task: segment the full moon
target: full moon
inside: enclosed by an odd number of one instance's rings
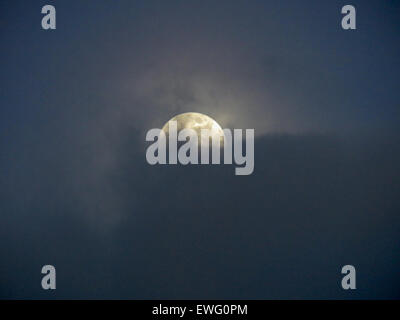
[[[220,138],[221,143],[223,143],[224,132],[219,124],[215,120],[208,116],[200,113],[192,112],[187,112],[189,113],[184,113],[177,115],[171,119],[166,123],[162,129],[167,136],[169,132],[169,121],[177,121],[177,130],[178,132],[183,129],[191,129],[195,130],[197,135],[200,140],[201,134],[201,129],[205,129],[209,130],[209,132],[212,138],[216,137]]]

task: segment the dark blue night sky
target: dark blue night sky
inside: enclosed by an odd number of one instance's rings
[[[109,0],[73,1],[38,1],[2,0],[0,7],[0,298],[59,299],[105,298],[134,299],[400,299],[400,81],[400,1],[373,1],[148,1]],[[190,111],[208,114],[225,128],[255,128],[255,172],[249,176],[234,176],[232,166],[149,166],[145,158],[147,129],[159,127],[178,113]],[[41,266],[51,264],[57,268],[57,291],[44,291],[41,287]],[[357,11],[357,30],[342,30],[340,9],[347,4],[353,4]],[[57,11],[57,30],[41,29],[41,7],[46,4],[54,5]],[[353,264],[357,271],[357,290],[341,289],[341,266]]]

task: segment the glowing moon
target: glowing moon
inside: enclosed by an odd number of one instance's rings
[[[183,129],[192,129],[196,131],[197,135],[200,140],[201,134],[201,129],[205,129],[209,130],[210,137],[216,137],[220,138],[221,143],[223,143],[224,132],[219,124],[215,120],[208,116],[200,113],[190,112],[186,113],[183,113],[176,116],[169,120],[162,129],[168,136],[169,130],[169,121],[177,121],[177,130],[178,132]]]

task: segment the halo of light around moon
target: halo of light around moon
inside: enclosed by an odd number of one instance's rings
[[[183,129],[191,129],[195,130],[198,137],[200,140],[201,134],[201,129],[205,129],[209,130],[210,137],[216,137],[220,138],[221,143],[223,143],[224,132],[219,124],[215,120],[208,116],[200,113],[192,112],[187,112],[189,113],[184,113],[177,115],[171,119],[164,125],[162,129],[167,136],[169,133],[169,121],[177,121],[177,132]]]

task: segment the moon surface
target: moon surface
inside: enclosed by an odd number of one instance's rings
[[[195,130],[199,139],[201,145],[201,129],[208,129],[210,135],[214,140],[214,137],[219,138],[221,143],[223,143],[224,133],[221,127],[215,120],[208,116],[200,113],[192,112],[187,112],[189,113],[184,113],[177,115],[168,121],[162,129],[168,136],[169,130],[169,121],[177,121],[177,132],[183,129],[191,129]]]

